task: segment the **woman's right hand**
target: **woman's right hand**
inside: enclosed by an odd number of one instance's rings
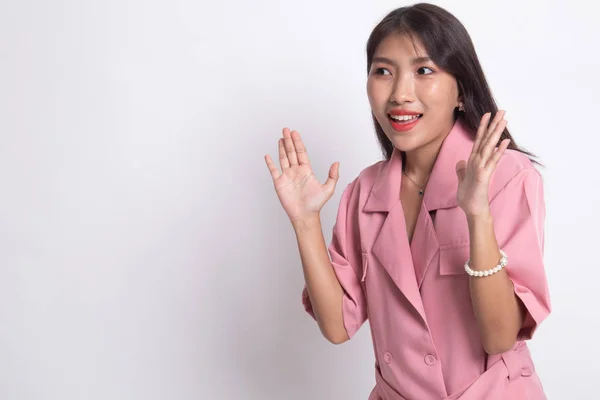
[[[324,185],[320,183],[311,168],[306,150],[299,133],[284,127],[283,138],[279,138],[279,158],[281,170],[280,173],[269,155],[265,155],[265,160],[272,177],[276,192],[281,203],[291,222],[306,219],[318,215],[324,204],[330,199],[334,192],[336,184],[339,178],[339,163],[335,162],[330,168],[328,177]]]

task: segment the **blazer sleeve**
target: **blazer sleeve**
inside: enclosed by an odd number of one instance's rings
[[[505,251],[508,259],[506,270],[508,276],[513,284],[515,293],[525,306],[526,310],[526,316],[522,327],[518,334],[517,340],[529,340],[539,325],[551,312],[551,306],[543,256],[544,252],[544,226],[546,212],[544,198],[542,178],[540,174],[534,167],[520,170],[506,185],[491,203],[495,231],[499,247]]]
[[[347,185],[341,197],[328,251],[335,274],[343,289],[342,311],[344,326],[350,339],[367,319],[366,301],[359,277],[362,268],[360,244],[357,226],[357,205],[350,202],[352,196],[354,181]],[[306,311],[316,320],[308,292],[305,284],[302,293],[302,302]]]

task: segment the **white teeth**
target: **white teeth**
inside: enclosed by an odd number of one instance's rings
[[[391,118],[398,121],[406,121],[418,118],[420,116],[418,115],[411,115],[413,116],[405,115],[400,116],[398,115],[391,115]]]

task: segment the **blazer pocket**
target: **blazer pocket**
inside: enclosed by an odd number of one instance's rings
[[[470,243],[460,243],[440,247],[439,266],[440,275],[461,275],[466,273],[464,266],[470,255]]]

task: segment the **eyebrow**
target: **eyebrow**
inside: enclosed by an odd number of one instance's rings
[[[372,61],[373,63],[378,62],[386,63],[392,65],[397,66],[397,64],[394,60],[384,57],[378,56],[380,57],[374,57]],[[417,64],[432,61],[430,57],[426,56],[422,57],[413,58],[410,64]]]

